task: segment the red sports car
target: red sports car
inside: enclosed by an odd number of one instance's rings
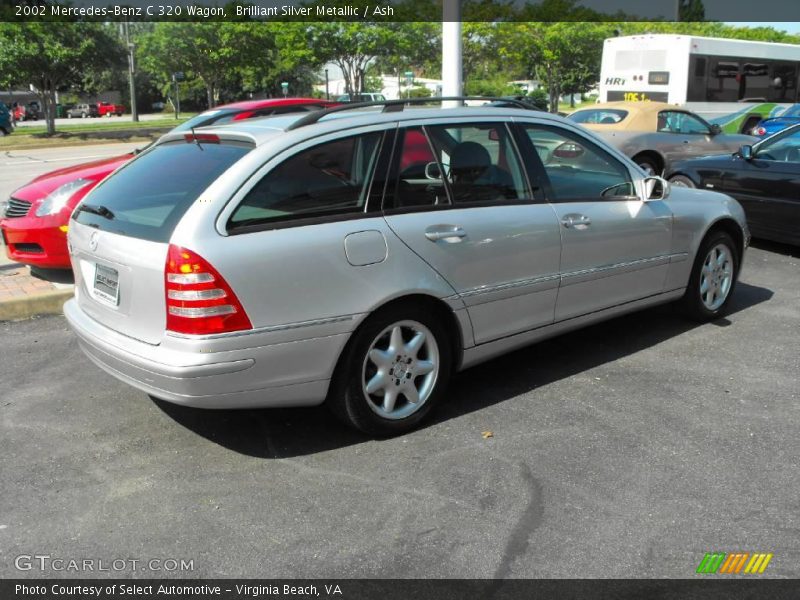
[[[0,227],[8,256],[11,260],[42,269],[70,269],[70,262],[66,244],[67,223],[70,215],[79,202],[93,187],[116,169],[134,156],[136,152],[61,169],[42,175],[12,193],[5,213],[0,221]],[[337,103],[312,98],[286,98],[237,102],[208,110],[184,122],[172,131],[177,131],[251,118],[295,112],[311,111],[337,105]]]

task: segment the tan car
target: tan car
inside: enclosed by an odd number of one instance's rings
[[[610,102],[591,106],[574,111],[567,118],[597,133],[632,159],[650,175],[666,172],[675,161],[707,155],[734,153],[743,145],[750,145],[758,140],[753,136],[722,133],[719,126],[710,124],[697,115],[676,105],[657,102]]]

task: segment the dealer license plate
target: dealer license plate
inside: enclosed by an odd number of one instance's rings
[[[100,264],[96,264],[93,292],[96,298],[112,306],[117,306],[119,303],[119,280],[118,271],[112,268]]]

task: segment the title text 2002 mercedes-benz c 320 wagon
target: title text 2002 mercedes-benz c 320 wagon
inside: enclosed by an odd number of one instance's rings
[[[332,111],[251,121],[166,136],[94,189],[76,210],[69,227],[69,244],[76,281],[76,296],[65,305],[65,313],[87,356],[112,375],[160,399],[198,407],[227,408],[315,405],[327,400],[336,413],[359,429],[379,436],[408,430],[425,417],[441,397],[452,373],[531,342],[643,307],[679,299],[696,319],[717,317],[729,302],[749,236],[741,206],[725,195],[683,188],[670,189],[665,181],[646,177],[633,162],[578,126],[551,115],[512,108]]]

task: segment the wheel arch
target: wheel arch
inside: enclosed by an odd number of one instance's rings
[[[657,169],[657,176],[663,173],[665,168],[666,162],[665,158],[657,151],[648,149],[636,153],[631,159],[638,164],[638,160],[647,158],[651,160],[655,165]]]
[[[465,332],[463,330],[462,325],[452,308],[443,300],[432,295],[423,293],[411,293],[389,299],[377,305],[368,313],[361,320],[351,333],[349,339],[342,349],[337,360],[337,365],[347,354],[358,330],[370,319],[381,312],[397,306],[410,305],[421,305],[427,307],[431,312],[439,317],[444,325],[452,348],[453,372],[457,371],[462,363],[464,347]]]
[[[748,133],[763,120],[766,118],[758,113],[749,113],[744,116],[739,127],[738,132],[740,134],[751,135],[753,134]]]
[[[745,234],[738,222],[734,219],[726,216],[714,221],[706,230],[700,240],[697,248],[710,235],[718,231],[722,231],[730,235],[736,245],[737,259],[737,276],[742,267],[742,261],[745,249]]]

